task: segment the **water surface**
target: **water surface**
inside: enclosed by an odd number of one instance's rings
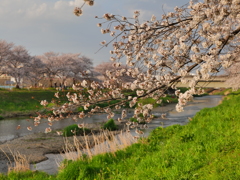
[[[184,109],[184,111],[180,113],[175,111],[175,104],[170,104],[162,107],[158,107],[153,109],[153,114],[160,118],[162,113],[167,113],[166,119],[156,118],[152,122],[148,124],[149,128],[145,130],[144,136],[148,136],[149,133],[154,129],[160,126],[164,127],[176,124],[184,125],[190,121],[187,119],[192,117],[199,111],[204,108],[210,108],[218,105],[221,100],[223,96],[213,95],[211,96],[195,97],[193,101],[188,103]],[[33,131],[28,131],[26,127],[29,126],[35,127],[33,125],[33,119],[22,118],[24,119],[8,119],[0,121],[0,142],[8,141],[17,137],[24,136],[32,133],[43,132],[48,125],[47,120],[43,120],[43,122],[37,128],[33,128]],[[32,165],[32,170],[39,170],[44,171],[50,174],[57,174],[58,166],[56,162],[60,163],[63,159],[62,155],[51,154],[47,154],[48,160]],[[91,117],[84,118],[83,122],[87,123],[102,122],[106,121],[106,114],[97,114]],[[52,129],[61,129],[67,126],[76,122],[69,118],[69,119],[62,120],[54,123]],[[22,128],[18,130],[15,129],[19,124]],[[131,131],[132,135],[135,135],[135,129]],[[119,117],[121,114],[116,114],[115,118]]]
[[[148,124],[149,128],[145,130],[145,136],[148,136],[151,131],[156,128],[160,126],[166,127],[175,124],[185,125],[189,122],[188,118],[190,118],[194,116],[197,112],[204,108],[210,108],[218,105],[222,99],[222,96],[212,95],[213,96],[195,97],[193,101],[188,103],[188,104],[184,109],[184,111],[180,113],[175,110],[175,104],[170,104],[166,106],[160,107],[158,107],[153,110],[153,114],[157,116],[159,116],[163,113],[167,113],[167,118],[165,119],[158,118],[154,119],[151,123]],[[56,174],[58,169],[57,166],[64,158],[63,155],[55,154],[47,154],[48,160],[38,163],[32,168],[35,170],[39,170],[44,171],[50,174]],[[135,133],[135,129],[131,131],[132,135],[136,135]],[[94,120],[99,120],[98,116],[94,116]],[[101,118],[105,117],[107,116],[101,116],[103,117]],[[92,122],[92,120],[89,121]]]

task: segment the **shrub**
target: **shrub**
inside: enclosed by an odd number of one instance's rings
[[[0,120],[3,120],[5,118],[1,116],[0,115]]]
[[[133,117],[129,119],[131,122],[138,122],[137,118],[133,118]]]
[[[113,119],[108,120],[106,123],[105,122],[102,128],[104,129],[111,130],[109,131],[117,130],[118,129],[116,124],[115,123]]]
[[[68,126],[64,128],[63,132],[63,136],[67,137],[75,135],[82,135],[90,133],[90,129],[84,128],[79,128],[77,124],[73,124],[73,125]],[[73,132],[74,130],[74,134]]]

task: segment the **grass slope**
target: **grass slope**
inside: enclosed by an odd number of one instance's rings
[[[0,115],[5,116],[10,116],[14,114],[17,115],[22,115],[33,112],[39,110],[43,108],[44,107],[40,105],[40,101],[46,99],[49,103],[54,97],[54,93],[57,91],[53,89],[44,89],[46,90],[38,89],[33,89],[29,90],[25,89],[14,89],[12,90],[0,89]]]

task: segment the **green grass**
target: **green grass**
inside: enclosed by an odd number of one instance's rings
[[[114,121],[114,119],[110,119],[105,123],[103,124],[102,129],[107,130],[105,129],[112,131],[119,129],[118,128]]]
[[[231,90],[233,89],[225,89],[218,92],[215,92],[214,95],[225,95],[225,93],[229,92],[230,93],[234,92],[232,93],[236,92]]]
[[[56,179],[55,176],[48,175],[47,173],[36,171],[32,172],[34,171],[27,171],[25,172],[13,172],[9,173],[6,177],[6,175],[1,175],[0,173],[0,179],[3,180],[51,180]]]
[[[43,110],[43,106],[40,105],[40,101],[43,100],[47,100],[49,103],[47,107],[49,109],[53,106],[63,103],[67,101],[66,95],[68,91],[60,92],[60,101],[54,97],[54,93],[58,91],[52,88],[48,89],[14,89],[12,90],[0,89],[0,116],[5,117],[5,116],[18,115],[25,115],[32,114],[37,111],[42,110],[47,114],[52,114],[50,110]],[[105,102],[103,102],[95,105],[88,109],[94,108],[96,106],[103,108],[108,106],[112,106],[117,103],[121,101],[118,100],[113,100]],[[163,105],[169,103],[177,103],[177,98],[174,96],[168,96],[164,98],[162,98],[162,102],[161,105]],[[157,101],[151,98],[145,98],[147,99],[142,99],[138,102],[140,102],[144,104],[153,104],[155,108],[156,107],[160,105],[155,102]],[[133,91],[127,91],[126,90],[125,95],[130,94],[135,94],[135,92]],[[84,111],[83,107],[79,107],[77,111],[79,112],[83,111],[87,112],[90,110]],[[129,107],[128,102],[125,107]],[[54,100],[54,103],[51,103],[52,100]]]
[[[19,115],[34,112],[43,108],[44,107],[40,105],[40,101],[45,99],[49,102],[51,102],[54,97],[54,93],[57,91],[53,89],[41,90],[43,89],[33,89],[31,90],[23,89],[5,90],[1,89],[0,92],[0,115],[3,116],[7,116],[13,114]],[[66,100],[64,92],[61,92],[62,96],[63,97],[61,98]]]
[[[153,107],[156,107],[161,105],[165,105],[169,103],[177,103],[178,101],[177,97],[175,96],[168,96],[161,98],[162,100],[161,104],[158,104],[156,99],[155,101],[153,98],[147,98],[141,99],[137,102],[139,103],[142,103],[143,105],[148,104],[153,104]]]
[[[92,131],[90,129],[84,128],[79,128],[77,124],[74,124],[70,125],[64,128],[63,131],[63,136],[67,137],[76,135],[80,135],[83,136],[84,134],[88,134]]]

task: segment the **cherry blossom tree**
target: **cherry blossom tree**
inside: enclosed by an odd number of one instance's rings
[[[85,56],[79,56],[74,59],[75,60],[74,65],[71,71],[72,71],[73,83],[74,84],[76,84],[76,80],[77,81],[85,79],[93,79],[93,64],[92,60]]]
[[[127,72],[127,68],[129,68],[125,65],[121,65],[120,62],[116,67],[116,64],[115,63],[110,61],[111,62],[103,62],[98,65],[94,68],[94,70],[97,74],[95,75],[100,76],[101,76],[103,77],[99,77],[103,80],[109,80],[108,73],[109,72],[113,71],[113,70],[118,73],[122,73],[122,71],[123,71]],[[124,76],[118,77],[124,82],[133,82],[133,80],[136,80],[130,76],[126,75]]]
[[[111,60],[117,64],[121,59],[126,58],[126,65],[134,68],[131,73],[138,77],[131,86],[135,87],[131,89],[139,88],[137,99],[150,96],[157,100],[163,96],[166,88],[174,86],[178,80],[188,85],[191,89],[183,94],[176,92],[179,97],[179,102],[176,107],[177,111],[182,111],[184,106],[188,100],[192,99],[192,95],[197,93],[195,87],[199,79],[203,79],[208,80],[212,73],[216,73],[222,68],[226,68],[236,61],[237,54],[239,53],[239,36],[240,28],[239,23],[240,17],[239,13],[240,1],[236,0],[231,1],[225,0],[221,1],[217,0],[212,1],[206,0],[202,2],[193,3],[191,0],[188,5],[181,7],[176,7],[174,12],[163,14],[162,18],[158,20],[154,15],[149,21],[143,22],[139,21],[140,12],[135,10],[133,19],[108,13],[103,15],[104,22],[98,24],[103,34],[108,34],[113,36],[113,40],[108,43],[104,41],[102,43],[103,47],[112,44],[113,47]],[[188,81],[184,78],[192,72],[195,72],[194,80]],[[108,72],[108,77],[115,79],[119,76],[114,72]],[[148,69],[145,74],[139,73],[142,68]],[[126,89],[130,87],[130,84],[125,84]],[[104,24],[107,27],[103,28]],[[137,101],[132,102],[133,104]]]
[[[81,16],[83,14],[83,10],[81,9],[85,6],[84,5],[88,4],[86,5],[93,6],[94,4],[94,0],[84,0],[84,2],[81,7],[75,7],[74,12],[75,15],[77,16]]]
[[[59,53],[51,52],[47,52],[42,55],[37,57],[37,58],[41,59],[41,61],[45,64],[44,68],[44,72],[45,76],[49,79],[50,85],[48,86],[53,87],[53,81],[54,79],[60,71],[61,69],[60,65],[59,64],[58,59]]]
[[[60,68],[58,74],[57,72],[57,76],[61,79],[61,84],[64,85],[66,80],[71,77],[72,77],[72,71],[75,67],[75,61],[76,63],[75,59],[79,57],[80,54],[73,54],[67,53],[69,54],[62,54],[58,56],[58,63]]]
[[[4,40],[0,40],[0,75],[4,73],[7,73],[5,72],[4,71],[4,67],[6,62],[10,56],[11,52],[11,48],[12,49],[14,45],[13,43],[9,43]]]
[[[26,82],[26,81],[30,81],[31,86],[36,88],[41,80],[44,78],[44,71],[45,67],[44,67],[45,65],[40,59],[35,56],[36,57],[32,57],[28,63],[27,65],[26,63],[25,70],[25,84]]]
[[[113,69],[113,63],[111,62],[103,62],[101,63],[94,68],[95,73],[96,71],[101,77],[102,75],[104,80],[108,79],[108,76],[106,74],[107,69],[108,71]]]
[[[75,94],[68,93],[69,103],[58,108],[54,113],[55,116],[60,116],[62,112],[70,112],[70,108],[76,106],[83,106],[85,110],[88,110],[88,115],[98,112],[104,112],[108,114],[106,118],[114,118],[113,110],[122,108],[121,121],[127,118],[127,112],[124,106],[127,102],[131,108],[137,103],[139,99],[150,97],[160,101],[166,94],[166,90],[170,87],[176,90],[175,93],[178,97],[177,111],[181,112],[188,101],[192,99],[194,94],[203,92],[195,87],[200,79],[208,80],[212,73],[216,73],[222,69],[227,68],[237,61],[238,56],[240,52],[239,44],[240,32],[240,0],[205,0],[202,2],[196,2],[190,1],[187,5],[180,7],[175,7],[174,12],[163,14],[160,19],[153,15],[150,20],[143,22],[139,21],[140,11],[135,11],[132,17],[128,17],[106,13],[100,18],[96,17],[101,21],[98,25],[101,29],[102,34],[108,35],[112,36],[112,40],[108,42],[102,41],[102,49],[106,46],[112,45],[111,58],[114,67],[119,67],[121,61],[125,61],[129,69],[120,71],[110,70],[105,73],[109,77],[101,84],[94,82],[89,83],[83,80],[80,86],[80,88],[86,88],[87,92]],[[152,118],[151,111],[154,105],[138,103],[134,111],[134,117],[140,121],[150,122]],[[190,89],[184,93],[179,93],[181,92],[174,87],[179,80],[187,85]],[[112,104],[107,107],[103,108],[96,106],[90,106],[103,102],[108,102],[112,100],[119,100],[117,104]],[[126,75],[137,79],[130,83],[121,82],[121,77]],[[128,89],[136,91],[136,95],[125,95],[122,91]],[[81,7],[74,10],[75,15],[82,15]],[[194,72],[193,80],[188,81],[185,77]],[[120,86],[111,84],[109,80],[115,80]],[[79,114],[79,118],[86,116],[84,111]],[[80,89],[75,86],[75,90]],[[99,89],[105,89],[103,92]],[[140,134],[141,131],[136,131]]]
[[[9,54],[4,64],[4,72],[6,72],[6,73],[14,78],[16,84],[16,88],[20,88],[20,84],[23,79],[25,72],[24,66],[30,61],[31,57],[25,47],[21,46],[14,46],[9,53]]]
[[[86,78],[87,78],[88,73],[85,72],[91,72],[93,68],[92,65],[92,60],[84,56],[80,56],[79,52],[75,54],[73,53],[63,53],[47,52],[40,56],[38,56],[45,65],[44,68],[44,72],[47,78],[49,78],[50,83],[50,87],[53,87],[53,80],[54,78],[58,78],[61,80],[61,84],[64,85],[66,80],[69,78],[73,78],[75,82],[75,80],[80,78],[81,76],[81,79]]]

